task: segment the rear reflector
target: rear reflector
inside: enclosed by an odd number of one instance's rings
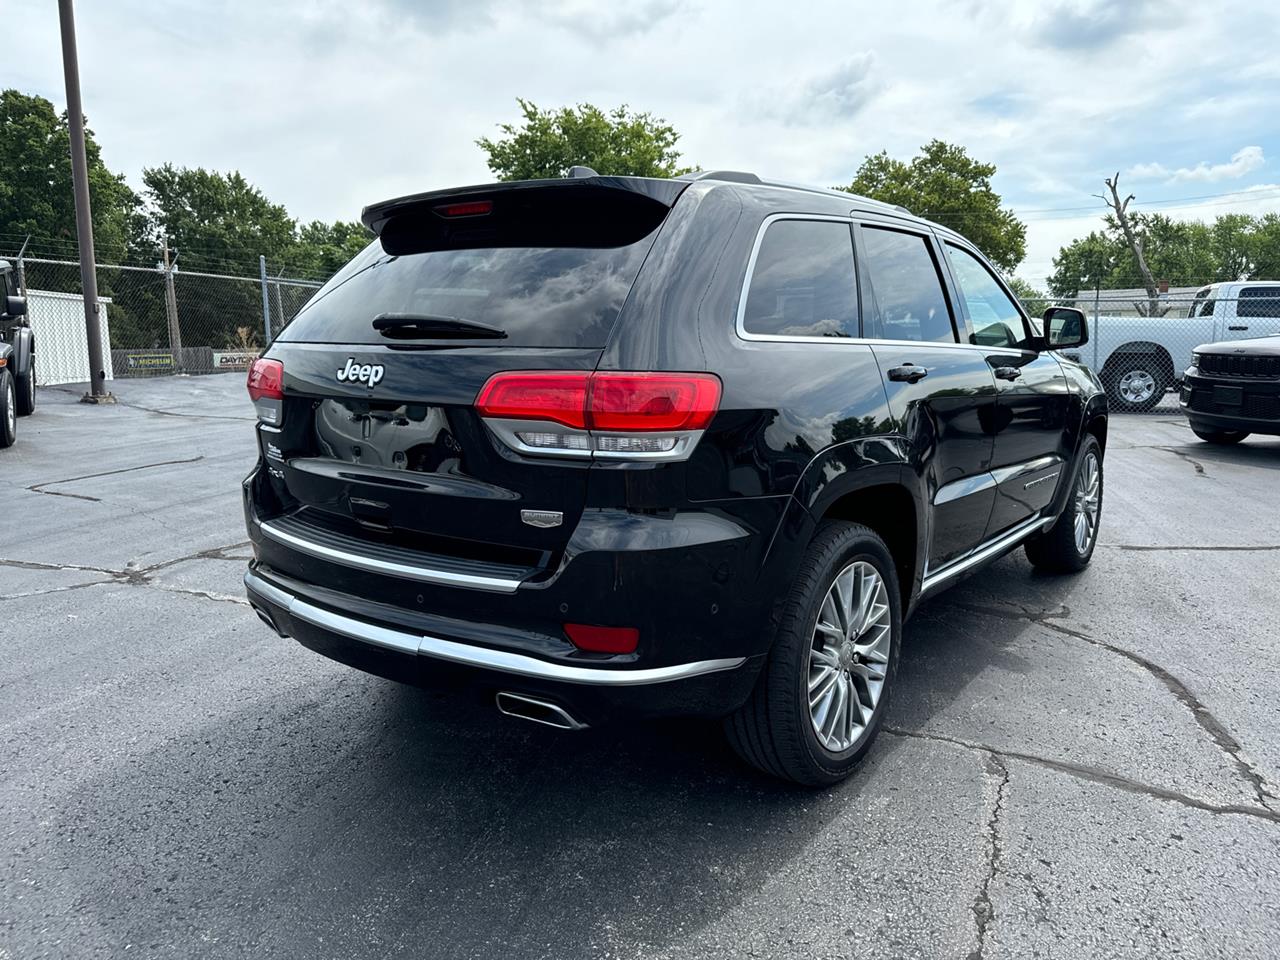
[[[470,217],[487,215],[492,212],[492,201],[485,200],[481,201],[472,201],[447,204],[434,207],[436,213],[442,216],[451,218]]]
[[[603,653],[622,654],[635,652],[638,645],[639,633],[638,629],[629,627],[607,627],[581,624],[565,623],[563,627],[566,634],[575,646],[580,650]]]
[[[277,360],[259,358],[253,361],[248,372],[247,387],[251,400],[255,402],[261,399],[283,400],[283,363]]]

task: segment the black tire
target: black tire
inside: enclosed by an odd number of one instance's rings
[[[0,369],[0,449],[10,447],[16,441],[16,397],[13,377],[8,369]]]
[[[1053,526],[1046,532],[1026,542],[1024,548],[1027,557],[1034,567],[1047,572],[1060,573],[1072,573],[1082,571],[1089,563],[1098,541],[1098,528],[1102,514],[1104,488],[1103,463],[1101,447],[1095,436],[1088,435],[1081,450],[1074,470],[1071,476],[1066,508]],[[1076,534],[1076,520],[1083,509],[1077,491],[1082,473],[1087,470],[1091,458],[1096,465],[1097,477],[1096,514],[1086,547],[1081,551]]]
[[[1209,428],[1201,428],[1193,425],[1191,429],[1199,439],[1209,443],[1221,445],[1231,445],[1239,443],[1249,436],[1249,431],[1237,430],[1224,430]]]
[[[1109,360],[1104,369],[1103,377],[1109,401],[1117,412],[1146,412],[1157,406],[1163,399],[1174,379],[1166,361],[1156,354],[1123,354]],[[1126,390],[1129,379],[1149,377],[1152,385],[1150,395],[1134,398]]]
[[[29,362],[27,374],[22,377],[17,377],[15,389],[17,404],[16,408],[18,416],[27,416],[34,412],[36,404],[35,360],[33,355]]]
[[[898,659],[902,629],[902,604],[894,562],[883,540],[866,526],[833,520],[821,525],[802,561],[785,604],[772,648],[749,700],[724,722],[727,736],[738,755],[764,773],[805,785],[829,785],[846,778],[857,766],[877,736],[887,710]],[[891,634],[884,680],[870,720],[848,748],[836,754],[819,742],[810,711],[809,694],[810,655],[820,608],[838,573],[857,560],[871,564],[886,588]]]

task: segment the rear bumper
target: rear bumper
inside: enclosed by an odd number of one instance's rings
[[[584,725],[600,725],[620,716],[723,715],[744,702],[754,683],[762,656],[742,656],[683,662],[655,667],[570,664],[469,642],[463,636],[436,636],[399,623],[349,616],[309,595],[296,583],[255,562],[244,577],[249,603],[276,631],[325,656],[367,672],[414,685],[515,692],[559,704]]]

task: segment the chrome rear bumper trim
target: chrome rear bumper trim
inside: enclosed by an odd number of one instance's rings
[[[425,656],[458,664],[538,679],[599,686],[636,686],[674,681],[737,668],[745,662],[745,657],[698,661],[659,667],[631,669],[604,669],[549,662],[525,655],[382,627],[332,612],[311,604],[269,583],[251,571],[245,574],[244,583],[248,591],[284,609],[290,616],[349,638],[405,653]]]
[[[522,581],[415,566],[361,555],[311,541],[273,526],[270,521],[259,521],[258,526],[263,535],[279,543],[314,557],[356,569],[434,584],[465,587],[485,591],[510,594],[516,592]]]

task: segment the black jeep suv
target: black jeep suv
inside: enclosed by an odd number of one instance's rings
[[[984,258],[959,235],[880,202],[723,171],[670,180],[606,177],[579,168],[567,179],[507,183],[420,194],[367,207],[363,220],[379,238],[331,279],[252,367],[247,385],[259,415],[260,462],[243,487],[254,558],[245,579],[251,605],[272,628],[327,656],[380,675],[421,684],[457,683],[489,693],[500,712],[571,730],[622,716],[673,714],[723,717],[736,750],[762,770],[804,783],[833,783],[865,754],[885,715],[905,617],[917,601],[1021,544],[1037,567],[1075,572],[1091,559],[1100,517],[1107,402],[1095,376],[1054,352],[1086,341],[1082,313],[1053,308],[1041,333]]]

